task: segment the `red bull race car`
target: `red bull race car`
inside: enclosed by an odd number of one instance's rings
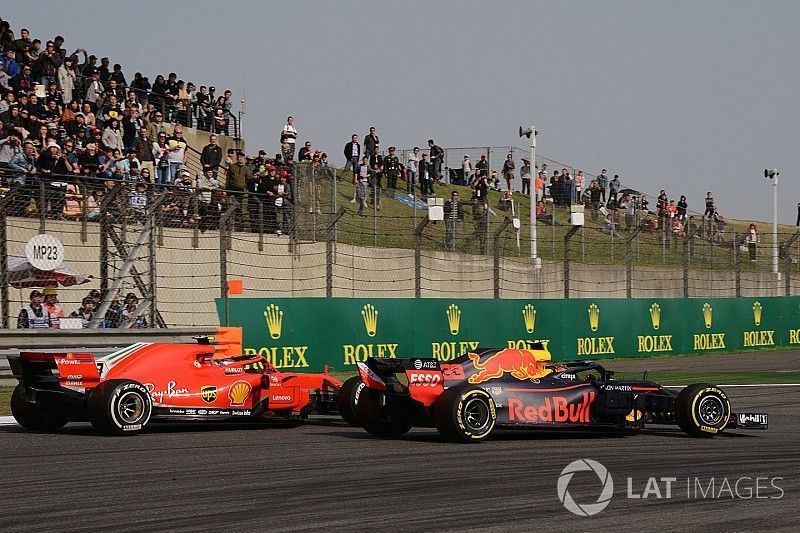
[[[212,338],[200,337],[197,344],[138,343],[102,357],[96,357],[91,353],[21,352],[19,356],[9,356],[10,368],[19,382],[11,395],[11,411],[18,424],[31,430],[56,431],[71,421],[89,421],[100,432],[110,434],[129,434],[139,432],[154,421],[261,421],[293,424],[305,418],[310,412],[331,413],[336,412],[336,398],[341,382],[326,374],[285,373],[277,370],[261,355],[241,355],[241,328],[221,328],[216,338],[231,341],[212,344]]]
[[[488,349],[465,355],[445,365],[434,359],[397,359],[371,358],[358,365],[359,375],[344,382],[338,398],[339,413],[347,421],[378,437],[399,437],[414,427],[435,427],[445,439],[470,443],[487,438],[496,429],[552,429],[583,428],[636,432],[648,424],[676,424],[690,436],[709,437],[728,429],[767,429],[768,417],[762,413],[733,413],[726,393],[716,386],[702,383],[688,386],[677,392],[647,380],[615,380],[612,372],[596,362],[551,363],[551,355],[542,344],[533,344],[530,349]]]

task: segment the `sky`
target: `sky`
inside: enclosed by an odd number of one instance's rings
[[[800,2],[682,1],[429,1],[377,0],[262,2],[112,2],[95,0],[6,2],[0,16],[10,21],[16,34],[23,25],[42,41],[61,33],[70,52],[77,46],[121,64],[129,80],[137,70],[151,78],[174,71],[179,78],[234,91],[234,100],[247,99],[243,130],[249,153],[263,147],[270,153],[278,152],[279,133],[287,115],[294,115],[301,140],[310,140],[341,164],[343,146],[354,132],[363,138],[370,126],[376,126],[383,146],[413,147],[433,137],[442,147],[527,146],[516,134],[519,124],[537,125],[537,153],[594,174],[603,168],[620,175],[623,184],[655,196],[663,187],[672,199],[686,193],[691,211],[702,211],[705,192],[712,191],[721,212],[728,217],[772,220],[772,183],[763,177],[765,167],[780,169],[779,219],[793,225],[797,216],[800,126]]]

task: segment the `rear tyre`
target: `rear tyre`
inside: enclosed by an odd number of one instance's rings
[[[24,387],[21,385],[17,385],[12,393],[10,404],[12,415],[19,424],[27,429],[37,431],[55,431],[63,427],[68,421],[64,407],[56,404],[50,404],[44,405],[37,403],[27,401],[24,392]]]
[[[88,417],[93,426],[101,433],[113,435],[133,434],[142,431],[149,421],[152,413],[152,401],[147,389],[139,383],[131,380],[109,380],[102,383],[91,392],[88,401]]]
[[[381,412],[380,399],[379,393],[365,387],[360,390],[355,407],[354,414],[358,424],[364,428],[370,435],[381,438],[399,438],[410,430],[412,425],[399,416],[395,415],[387,415]]]
[[[496,423],[496,410],[493,398],[486,390],[476,385],[464,384],[446,389],[434,404],[433,421],[438,431],[445,439],[460,442],[477,442],[484,439],[490,435]]]
[[[354,376],[345,381],[340,388],[337,398],[337,408],[343,420],[352,426],[360,426],[361,423],[357,414],[357,408],[360,396],[366,386],[359,376]]]
[[[722,390],[711,384],[701,383],[688,386],[681,390],[675,401],[675,418],[680,428],[690,436],[699,437],[711,437],[723,431],[727,424],[731,413],[728,397]]]

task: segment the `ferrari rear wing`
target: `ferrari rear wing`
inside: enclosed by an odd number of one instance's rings
[[[58,385],[62,387],[79,391],[96,387],[100,380],[100,374],[93,354],[84,352],[21,352],[19,356],[8,356],[10,367],[15,378],[22,384],[33,387],[40,385]]]

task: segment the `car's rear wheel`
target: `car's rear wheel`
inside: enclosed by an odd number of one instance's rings
[[[55,431],[63,427],[68,421],[64,406],[52,403],[42,404],[28,401],[25,396],[24,387],[21,385],[17,385],[12,393],[10,404],[12,414],[16,421],[22,426],[28,429],[36,431]]]
[[[476,385],[464,384],[446,389],[437,400],[434,406],[433,418],[436,428],[445,439],[462,442],[477,442],[489,436],[494,428],[496,421],[496,410],[493,398],[486,390]]]
[[[152,401],[147,389],[139,383],[131,380],[111,380],[102,383],[90,393],[88,401],[88,417],[93,426],[102,433],[116,435],[132,434],[142,431],[149,421],[152,413]]]
[[[681,390],[675,401],[675,418],[680,428],[689,435],[697,437],[710,437],[722,432],[728,423],[731,411],[727,395],[719,388],[710,384],[701,383],[690,385]]]
[[[354,412],[357,423],[367,431],[370,435],[381,438],[399,438],[411,429],[412,425],[404,420],[402,416],[387,413],[381,409],[380,400],[380,393],[365,387],[360,390]]]
[[[361,423],[357,414],[357,408],[360,396],[366,386],[359,376],[353,376],[344,382],[339,391],[337,398],[337,408],[342,418],[349,424],[353,426],[360,426]]]

